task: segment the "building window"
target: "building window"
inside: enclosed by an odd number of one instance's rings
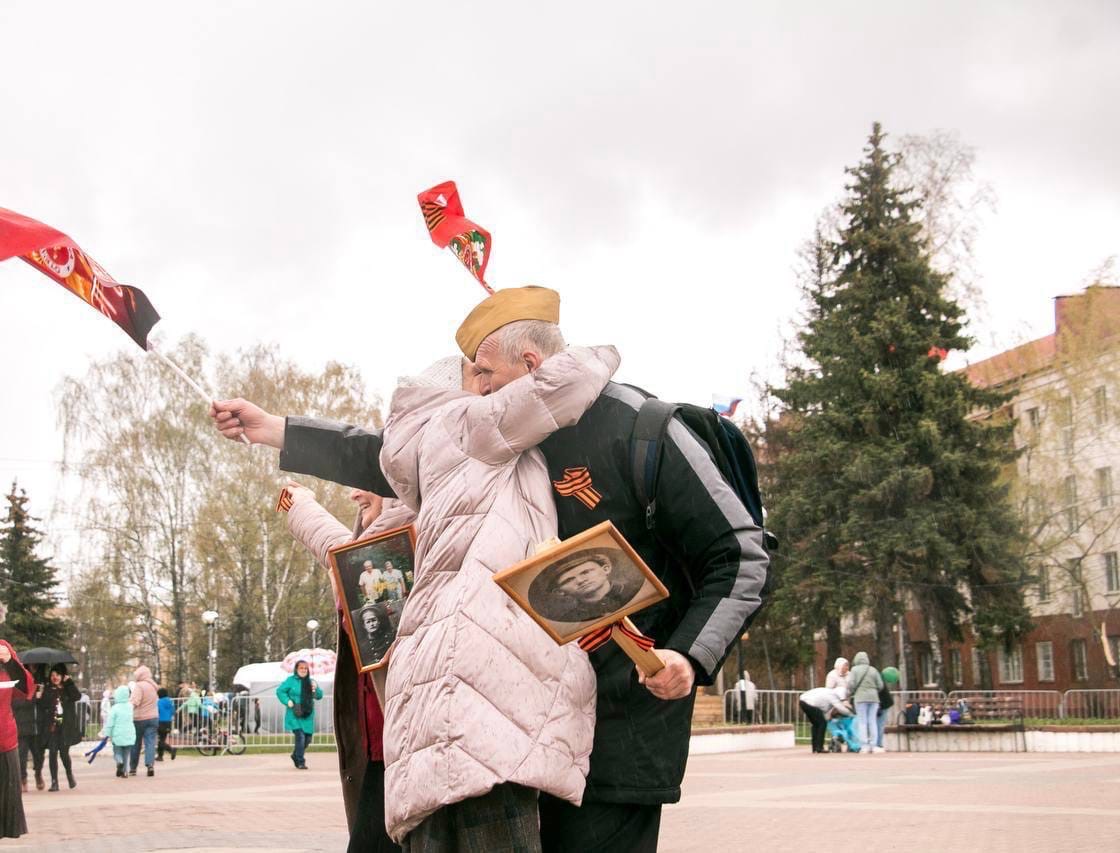
[[[1071,642],[1071,657],[1072,661],[1073,677],[1075,681],[1083,682],[1088,680],[1087,651],[1085,639],[1076,639]]]
[[[1066,456],[1071,458],[1074,448],[1073,412],[1072,401],[1068,396],[1055,402],[1054,406],[1055,412],[1055,421],[1060,431],[1061,443]]]
[[[1112,506],[1113,502],[1113,490],[1112,471],[1111,467],[1102,467],[1095,470],[1097,490],[1100,508],[1106,508]]]
[[[1076,478],[1073,474],[1065,478],[1063,482],[1064,514],[1066,522],[1067,533],[1072,534],[1076,533],[1079,526],[1079,520],[1077,502],[1077,489]]]
[[[963,677],[961,651],[953,648],[950,652],[950,664],[952,684],[958,687],[963,686]]]
[[[1094,394],[1094,415],[1096,425],[1101,426],[1107,423],[1108,419],[1108,410],[1107,391],[1105,386],[1100,386],[1095,389]]]
[[[981,654],[979,648],[973,647],[971,651],[972,682],[975,687],[982,687]]]
[[[936,687],[937,685],[935,674],[935,668],[933,658],[931,654],[927,652],[922,652],[919,657],[919,662],[923,686],[928,687]]]
[[[1038,573],[1037,588],[1039,601],[1043,602],[1051,600],[1051,590],[1049,568],[1045,566],[1040,566]]]
[[[1000,682],[1005,684],[1012,683],[1022,683],[1023,679],[1022,654],[1021,646],[1017,645],[1009,650],[1001,646],[998,650],[998,661]]]
[[[1041,418],[1039,409],[1036,407],[1027,409],[1027,417],[1030,433],[1029,439],[1031,443],[1036,442],[1041,428]]]
[[[1111,593],[1120,592],[1120,564],[1117,552],[1108,552],[1103,555],[1107,591]]]
[[[1076,558],[1068,560],[1068,572],[1070,577],[1071,593],[1071,614],[1075,617],[1079,617],[1083,615],[1085,605],[1082,576],[1082,566],[1081,559]]]
[[[1052,642],[1047,641],[1036,643],[1036,653],[1038,676],[1038,682],[1054,682],[1053,646]]]

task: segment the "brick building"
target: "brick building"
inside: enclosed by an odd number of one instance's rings
[[[921,612],[910,610],[902,622],[908,688],[1049,690],[1120,689],[1116,663],[1120,660],[1120,497],[1114,489],[1120,470],[1120,330],[1120,288],[1093,286],[1080,293],[1055,298],[1055,332],[963,368],[974,384],[1010,390],[1014,396],[1000,416],[1017,418],[1015,439],[1021,455],[1008,475],[1014,500],[1030,533],[1030,576],[1025,595],[1034,622],[1033,630],[1010,649],[980,651],[967,633],[964,643],[939,643],[929,636]],[[860,648],[873,654],[876,647],[869,626],[861,619],[844,620],[842,652],[850,658]],[[832,662],[826,660],[823,638],[818,644],[814,672],[802,682],[821,684]]]

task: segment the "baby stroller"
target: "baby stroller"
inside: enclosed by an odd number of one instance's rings
[[[845,751],[860,752],[860,743],[856,730],[856,716],[843,716],[830,719],[827,725],[827,732],[829,736],[828,751],[836,753]]]

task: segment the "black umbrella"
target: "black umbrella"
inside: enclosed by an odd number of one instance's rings
[[[44,664],[49,666],[60,663],[78,665],[78,662],[70,652],[46,647],[37,647],[20,654],[20,661],[26,665]]]

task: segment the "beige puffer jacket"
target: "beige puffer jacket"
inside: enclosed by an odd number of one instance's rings
[[[493,574],[531,555],[538,543],[557,534],[556,513],[545,463],[536,445],[555,430],[575,423],[598,396],[620,362],[614,348],[571,348],[546,360],[539,369],[487,397],[424,387],[398,388],[393,398],[381,456],[381,468],[401,500],[419,509],[415,584],[402,616],[388,669],[385,712],[386,826],[398,842],[425,818],[443,806],[487,793],[493,786],[509,781],[580,804],[594,731],[595,677],[586,655],[575,643],[560,647],[491,580]]]

